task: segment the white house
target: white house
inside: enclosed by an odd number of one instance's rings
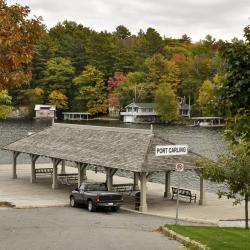
[[[35,116],[36,119],[51,119],[56,117],[56,107],[53,105],[43,105],[37,104],[36,106],[35,104],[35,109],[34,109],[36,113]]]
[[[135,123],[156,122],[160,121],[160,117],[159,116],[154,109],[154,103],[131,103],[124,108],[125,110],[119,113],[123,117],[123,120],[124,122]]]

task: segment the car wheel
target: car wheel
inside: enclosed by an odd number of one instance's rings
[[[91,212],[97,211],[96,210],[96,209],[92,201],[90,199],[88,202],[88,211]]]
[[[117,212],[120,208],[120,206],[114,206],[112,207],[111,208],[111,209],[113,212]]]
[[[76,202],[74,197],[72,195],[70,198],[70,206],[73,207],[77,207],[77,202]]]

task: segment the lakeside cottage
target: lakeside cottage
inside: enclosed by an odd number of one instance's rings
[[[154,109],[154,103],[131,103],[124,108],[125,110],[120,112],[120,115],[124,118],[122,119],[124,122],[135,123],[151,123],[158,122],[160,121],[160,117],[156,112]]]
[[[53,105],[44,105],[38,104],[36,105],[35,106],[35,118],[38,119],[51,119],[56,117],[56,107]]]
[[[130,104],[126,106],[125,106],[124,110],[120,112],[120,116],[122,117],[123,122],[134,123],[156,123],[161,122],[160,120],[160,116],[155,110],[155,104],[153,103],[136,103],[134,102]],[[190,109],[190,104],[186,104],[186,99],[184,98],[186,97],[182,98],[178,108],[176,112],[181,116],[184,117],[190,117],[190,113],[191,107]]]

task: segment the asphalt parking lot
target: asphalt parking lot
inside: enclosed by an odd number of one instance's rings
[[[173,240],[168,239],[156,230],[160,225],[169,222],[162,218],[130,213],[123,211],[116,213],[105,211],[101,211],[92,213],[83,208],[57,207],[59,208],[43,208],[21,209],[0,209],[0,234],[1,250],[46,249],[76,249],[93,250],[97,249],[108,250],[133,250],[157,250],[166,249],[171,250],[180,249],[180,244]]]

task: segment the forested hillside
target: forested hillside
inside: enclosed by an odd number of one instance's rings
[[[36,103],[48,103],[56,105],[58,110],[89,112],[93,114],[108,114],[108,110],[118,110],[133,101],[140,102],[155,102],[157,107],[166,107],[158,111],[164,117],[173,117],[169,120],[175,120],[179,103],[182,97],[190,98],[192,107],[191,115],[225,115],[229,103],[221,102],[222,87],[227,77],[223,51],[232,44],[241,44],[245,47],[245,42],[236,39],[230,43],[216,39],[208,35],[202,40],[195,42],[186,34],[179,38],[163,37],[153,28],[133,34],[123,25],[118,26],[114,32],[98,32],[75,22],[65,21],[48,30],[42,24],[40,19],[27,19],[30,9],[14,6],[8,6],[1,0],[1,19],[5,20],[1,28],[1,42],[2,52],[0,60],[2,72],[0,99],[6,110],[10,105],[11,97],[13,106],[28,106],[32,112]],[[11,26],[14,32],[12,37],[8,36],[8,31]],[[165,100],[172,105],[167,107]],[[13,15],[14,11],[18,18]]]

